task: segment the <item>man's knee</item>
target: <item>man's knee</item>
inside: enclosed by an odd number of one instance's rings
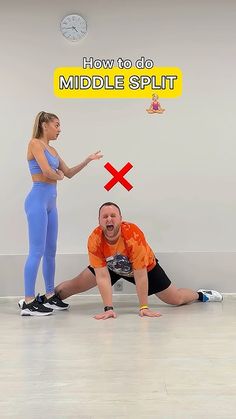
[[[180,306],[184,304],[185,302],[185,300],[182,295],[180,290],[177,290],[175,294],[171,296],[170,301],[167,303],[169,304],[177,306]]]
[[[180,289],[175,288],[174,290],[172,286],[170,288],[165,291],[158,294],[157,295],[162,301],[168,304],[178,306],[185,304],[186,302],[184,298],[184,296]]]

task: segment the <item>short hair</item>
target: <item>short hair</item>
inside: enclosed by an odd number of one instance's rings
[[[100,217],[100,212],[103,207],[108,206],[115,206],[119,211],[119,212],[121,216],[121,211],[118,205],[113,202],[106,202],[102,204],[99,209],[99,215]]]
[[[42,124],[46,122],[47,123],[55,119],[60,119],[55,114],[42,111],[38,113],[35,119],[32,137],[35,138],[40,138],[43,134],[43,129]]]

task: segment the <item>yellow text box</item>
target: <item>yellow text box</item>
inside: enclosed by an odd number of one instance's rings
[[[61,67],[54,70],[54,92],[55,96],[62,98],[148,98],[154,93],[163,98],[176,98],[182,94],[182,73],[180,69],[176,67],[154,67],[150,69],[138,69],[135,67],[128,69],[121,69],[117,67],[110,69],[85,69],[81,67]]]

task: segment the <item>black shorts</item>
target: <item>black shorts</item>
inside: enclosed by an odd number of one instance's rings
[[[161,267],[158,262],[157,262],[155,266],[152,270],[148,272],[148,295],[150,295],[158,293],[165,290],[166,289],[170,286],[171,282],[170,280],[164,271]],[[128,277],[122,276],[108,269],[111,278],[111,282],[112,286],[120,279],[122,278],[126,280],[131,283],[135,284],[134,278],[132,277]],[[94,269],[90,266],[88,266],[89,269],[94,275],[95,273]]]

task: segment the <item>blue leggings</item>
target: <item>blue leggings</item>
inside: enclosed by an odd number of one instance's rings
[[[58,229],[58,217],[56,205],[56,199],[57,195],[56,184],[51,184],[43,182],[34,182],[32,189],[26,198],[25,203],[25,211],[27,216],[29,236],[29,253],[24,270],[25,297],[35,296],[35,284],[41,258],[43,257],[43,263],[42,267],[46,290],[46,293],[54,293],[55,262],[56,248]]]

